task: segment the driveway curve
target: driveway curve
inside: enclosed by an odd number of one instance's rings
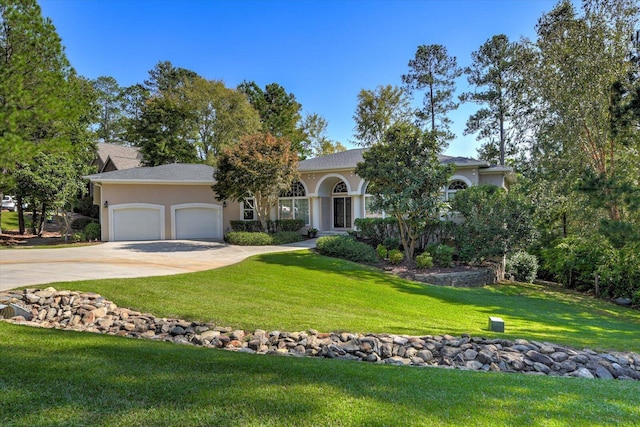
[[[208,241],[177,240],[165,241],[107,242],[95,245],[58,248],[8,249],[0,250],[0,291],[25,286],[43,285],[57,282],[117,278],[145,277],[178,274],[213,269],[237,263],[251,256],[266,253],[289,251],[315,247],[315,239],[292,244],[276,246],[233,246],[218,242]]]

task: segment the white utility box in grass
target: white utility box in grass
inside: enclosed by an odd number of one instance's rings
[[[504,322],[503,318],[490,316],[489,319],[489,330],[495,332],[504,332]]]

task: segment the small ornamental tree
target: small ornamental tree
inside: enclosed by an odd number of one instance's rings
[[[459,258],[463,261],[476,263],[488,258],[497,257],[502,257],[504,263],[504,256],[513,250],[526,248],[532,241],[537,234],[532,223],[533,206],[515,189],[509,192],[501,188],[491,185],[479,185],[457,192],[455,197],[451,204],[452,210],[458,212],[464,217],[464,222],[455,225],[454,234]]]
[[[373,208],[383,210],[398,221],[402,243],[404,247],[407,261],[412,260],[417,242],[429,222],[438,218],[442,207],[441,192],[452,172],[452,166],[440,164],[437,155],[441,148],[435,136],[435,132],[425,132],[413,125],[402,123],[393,126],[385,135],[383,142],[372,145],[369,150],[363,153],[364,162],[357,163],[356,174],[369,182],[367,189],[368,193],[374,196]]]
[[[280,192],[289,189],[298,176],[297,168],[298,162],[298,156],[296,152],[292,151],[291,144],[287,139],[277,138],[268,133],[255,133],[241,138],[238,144],[225,148],[219,156],[218,163],[214,176],[216,182],[212,187],[216,194],[217,200],[229,199],[235,201],[242,201],[247,198],[254,198],[257,219],[261,222],[264,231],[267,231],[267,222],[271,210],[276,206]]]

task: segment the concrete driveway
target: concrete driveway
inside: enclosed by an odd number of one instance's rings
[[[257,254],[297,250],[315,247],[315,239],[287,245],[254,247],[227,245],[221,242],[176,240],[168,241],[123,242],[108,242],[89,246],[37,249],[10,249],[0,250],[0,290],[8,290],[16,287],[42,285],[56,282],[95,279],[158,276],[193,272],[217,268],[236,263]]]

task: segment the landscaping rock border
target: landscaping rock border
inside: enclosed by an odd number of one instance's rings
[[[107,334],[224,349],[247,353],[321,357],[408,366],[453,368],[466,370],[504,372],[554,376],[628,380],[640,380],[640,354],[625,352],[600,353],[587,349],[581,351],[568,347],[550,343],[523,340],[491,339],[467,336],[455,337],[448,335],[413,336],[384,334],[324,333],[316,331],[292,332],[257,330],[250,332],[204,323],[176,319],[158,318],[152,315],[118,307],[98,294],[72,291],[58,291],[52,287],[42,290],[0,291],[0,304],[21,306],[30,316],[16,316],[5,320],[15,324]]]

